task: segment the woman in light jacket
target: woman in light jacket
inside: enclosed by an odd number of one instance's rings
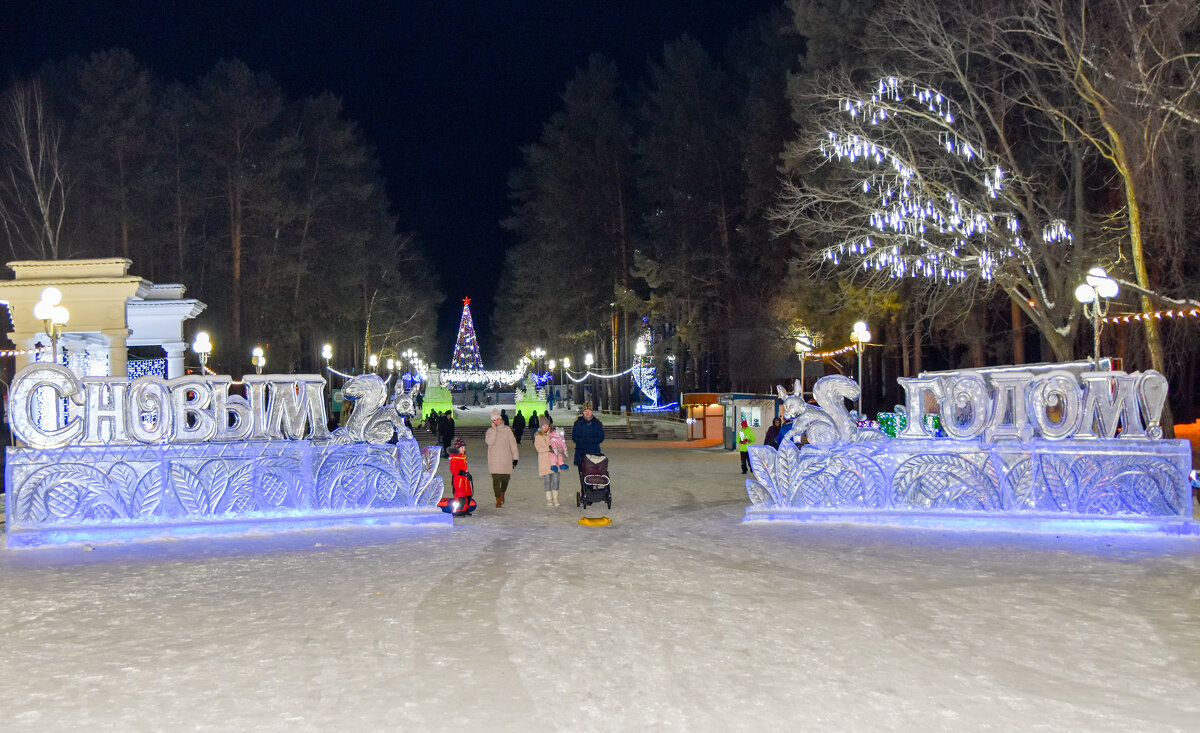
[[[496,507],[500,508],[504,502],[504,496],[513,470],[518,465],[519,451],[512,429],[503,424],[500,411],[494,409],[491,414],[491,425],[485,434],[488,456],[488,468],[493,480],[493,488],[496,499]]]

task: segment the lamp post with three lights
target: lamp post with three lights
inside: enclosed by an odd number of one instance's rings
[[[52,358],[54,363],[58,363],[58,351],[57,346],[65,325],[69,320],[69,310],[61,304],[62,294],[60,290],[52,286],[43,289],[39,302],[35,304],[33,310],[35,318],[42,321],[46,333],[51,342]]]
[[[862,414],[862,395],[865,390],[862,383],[863,377],[863,355],[866,345],[870,343],[872,336],[865,322],[859,321],[854,324],[850,338],[857,356],[859,392],[857,410],[861,420]]]
[[[1098,266],[1090,269],[1084,283],[1075,288],[1075,299],[1083,305],[1084,316],[1092,319],[1094,348],[1094,360],[1098,370],[1100,366],[1100,353],[1101,319],[1108,311],[1108,301],[1119,295],[1119,284],[1108,275],[1104,268]]]

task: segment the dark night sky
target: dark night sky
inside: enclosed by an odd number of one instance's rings
[[[647,59],[658,56],[663,44],[687,32],[716,56],[732,31],[775,4],[773,0],[445,0],[345,1],[137,2],[70,0],[9,5],[0,14],[0,64],[6,81],[13,73],[30,74],[43,62],[124,46],[159,76],[193,83],[221,58],[239,58],[255,70],[270,72],[293,98],[328,90],[344,99],[346,115],[360,123],[369,142],[377,149],[402,230],[419,232],[435,262],[447,297],[439,322],[439,335],[445,349],[452,345],[463,295],[469,295],[485,361],[491,354],[488,330],[503,254],[514,240],[497,223],[509,213],[507,174],[521,163],[519,147],[537,140],[543,122],[557,109],[564,85],[594,51],[616,61],[627,84],[642,77]]]

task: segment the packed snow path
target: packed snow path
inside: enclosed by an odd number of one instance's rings
[[[570,476],[563,481],[563,508],[546,508],[528,440],[504,509],[494,509],[481,440],[468,447],[481,509],[451,529],[417,528],[307,532],[229,540],[172,541],[119,547],[0,551],[0,668],[5,682],[4,731],[127,731],[658,730],[703,731],[821,730],[1196,730],[1200,708],[1200,540],[1184,538],[1081,538],[809,526],[741,525],[747,503],[736,453],[628,442],[609,444],[615,505],[585,512],[614,519],[609,528],[578,527]]]

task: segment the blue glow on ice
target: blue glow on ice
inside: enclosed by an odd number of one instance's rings
[[[1200,525],[1192,519],[1191,489],[1187,477],[1191,467],[1190,443],[1182,440],[1073,440],[991,444],[980,441],[890,439],[865,443],[841,442],[821,446],[784,443],[778,451],[768,446],[749,447],[754,477],[746,482],[752,505],[747,511],[744,522],[815,522],[870,524],[944,529],[1068,533],[1135,533],[1200,534]]]
[[[393,444],[342,444],[304,440],[217,443],[98,446],[69,446],[53,449],[8,448],[6,471],[7,546],[20,547],[88,542],[117,542],[135,539],[284,531],[322,527],[408,525],[452,525],[453,519],[435,506],[443,493],[442,477],[437,476],[438,448],[422,449],[408,436]]]

